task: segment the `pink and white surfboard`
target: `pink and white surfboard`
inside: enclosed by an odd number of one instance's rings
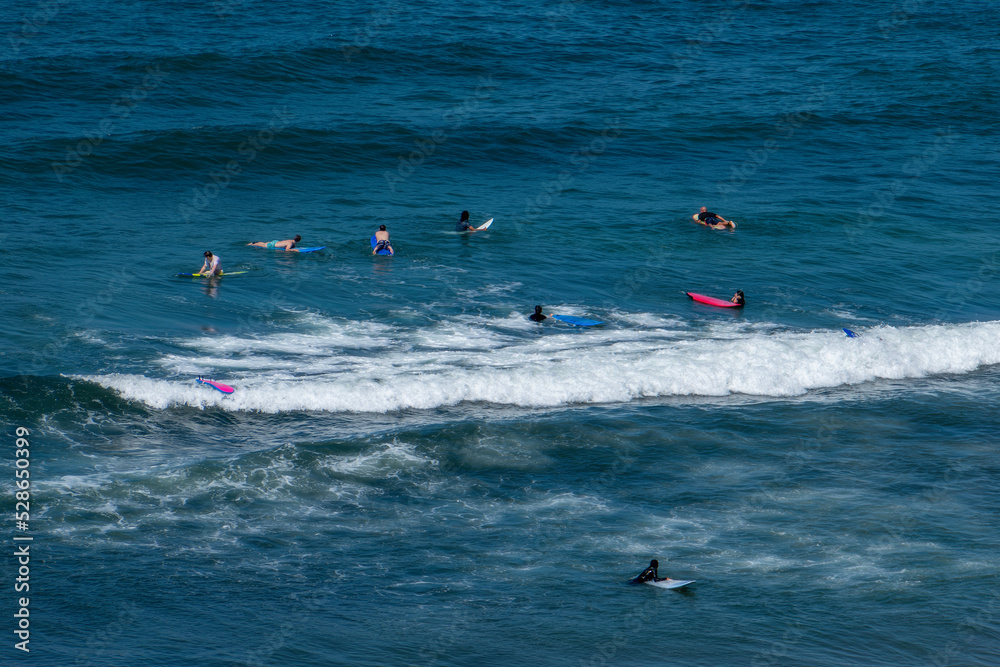
[[[225,394],[230,394],[234,392],[234,388],[223,383],[211,380],[201,378],[197,378],[197,382],[208,385]]]
[[[736,307],[741,307],[742,304],[735,303],[728,300],[725,300],[689,292],[685,293],[692,299],[698,302],[713,306],[729,308]]]

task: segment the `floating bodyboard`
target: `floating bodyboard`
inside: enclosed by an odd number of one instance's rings
[[[586,327],[600,325],[604,322],[573,316],[553,315],[552,318],[572,325]]]

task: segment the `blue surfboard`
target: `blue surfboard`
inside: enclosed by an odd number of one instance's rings
[[[604,324],[603,322],[589,319],[572,316],[553,315],[552,318],[572,325],[586,327]]]
[[[848,338],[855,338],[859,337],[859,335],[852,331],[846,328],[842,328]]]
[[[375,235],[372,235],[371,240],[370,238],[371,246],[374,249],[378,244],[378,242]],[[390,251],[384,248],[380,250],[375,254],[382,255],[391,255]]]

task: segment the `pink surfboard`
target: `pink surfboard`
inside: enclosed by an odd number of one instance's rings
[[[735,303],[728,300],[725,300],[690,292],[685,293],[692,299],[698,302],[713,306],[729,308],[736,307],[741,307],[742,304]]]
[[[208,385],[225,394],[230,394],[234,392],[234,388],[223,383],[211,380],[201,378],[197,378],[197,382]]]

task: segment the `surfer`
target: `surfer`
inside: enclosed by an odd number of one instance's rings
[[[529,319],[535,322],[541,322],[548,318],[542,313],[543,309],[541,305],[536,305],[534,314],[530,315]]]
[[[461,214],[460,220],[456,226],[456,231],[461,232],[474,232],[479,231],[474,228],[469,221],[469,212],[464,210]]]
[[[741,290],[737,290],[733,297],[729,300],[732,302],[737,304],[741,306],[745,305],[745,301],[744,294]]]
[[[221,266],[221,260],[219,256],[215,255],[210,251],[205,251],[204,255],[205,259],[203,266],[197,273],[210,276],[221,275],[223,272]]]
[[[651,581],[658,581],[662,580],[658,576],[658,561],[654,558],[650,563],[650,564],[641,574],[630,580],[629,584],[642,584]]]
[[[249,246],[263,247],[269,249],[279,249],[298,252],[295,246],[301,239],[301,235],[296,235],[293,239],[281,240],[277,240],[269,242],[254,242],[246,244]]]
[[[728,226],[735,230],[736,223],[725,219],[721,216],[713,212],[709,212],[705,206],[702,206],[699,213],[693,215],[692,218],[695,221],[715,229],[722,229]]]
[[[393,249],[389,241],[389,234],[386,230],[386,226],[384,224],[379,226],[379,228],[375,235],[376,244],[373,248],[372,254],[376,254],[383,249],[388,250],[388,255],[393,255],[394,253]]]

